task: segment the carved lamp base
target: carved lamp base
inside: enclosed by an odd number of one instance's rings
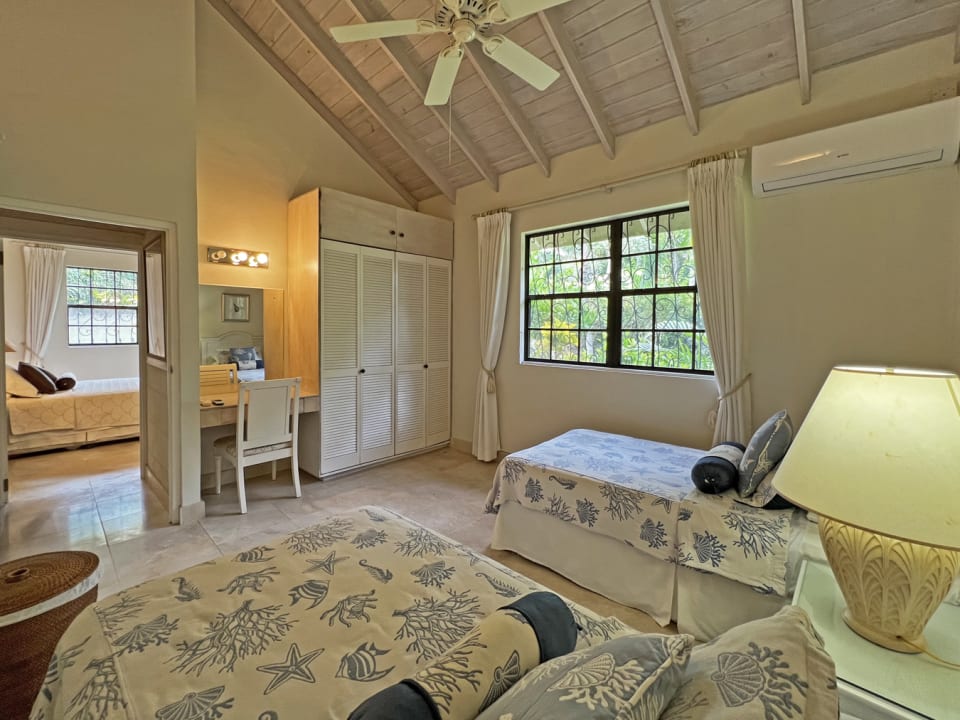
[[[851,629],[875,644],[903,653],[916,653],[927,647],[922,634],[925,626],[946,596],[953,580],[960,571],[960,552],[911,543],[843,524],[821,516],[819,522],[820,538],[829,563],[846,602],[844,620]]]

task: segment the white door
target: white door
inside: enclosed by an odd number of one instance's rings
[[[359,350],[361,249],[357,246],[321,240],[320,275],[321,407],[320,416],[321,475],[360,464],[359,430],[359,402],[360,354]]]
[[[364,463],[394,456],[394,274],[395,252],[365,247],[361,251],[361,316],[360,333],[361,359],[359,371],[360,381],[360,462]]]
[[[396,326],[396,453],[400,454],[423,448],[426,444],[426,283],[426,257],[397,253],[396,258],[397,297]]]
[[[449,441],[451,423],[450,382],[450,316],[451,294],[451,261],[427,257],[427,296],[426,300],[427,318],[427,350],[426,445],[429,446]]]

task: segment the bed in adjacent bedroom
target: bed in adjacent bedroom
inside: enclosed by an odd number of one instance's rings
[[[804,536],[812,526],[797,509],[769,510],[747,506],[734,501],[735,491],[710,496],[695,489],[690,480],[691,467],[705,452],[701,450],[578,428],[508,457],[499,465],[485,508],[497,514],[491,547],[514,551],[622,604],[641,609],[664,626],[674,619],[680,630],[706,640],[735,625],[771,614],[788,602],[799,568]]]
[[[714,646],[690,650],[690,638],[637,634],[614,618],[604,618],[566,600],[576,624],[576,648],[597,656],[578,667],[569,665],[590,654],[570,653],[523,675],[510,654],[518,631],[503,634],[498,645],[481,644],[473,631],[484,618],[541,586],[478,553],[386,509],[366,507],[327,518],[315,525],[254,548],[130,588],[83,610],[59,641],[31,714],[32,720],[142,718],[166,720],[298,719],[343,720],[365,699],[433,664],[432,690],[438,717],[447,717],[455,697],[483,708],[516,682],[510,703],[523,704],[544,681],[565,694],[553,693],[553,701],[563,702],[565,718],[627,717],[667,672],[673,679],[672,693],[659,696],[665,720],[767,719],[770,705],[811,717],[837,717],[837,701],[834,666],[802,610],[789,607],[783,616],[736,632]],[[726,679],[716,672],[718,657],[748,657],[737,678]],[[495,704],[482,718],[560,717],[553,712],[499,712]],[[645,647],[673,647],[658,667]],[[478,665],[471,653],[478,648],[499,664]],[[776,667],[764,668],[747,654],[756,652],[759,661],[776,654]],[[636,653],[616,659],[611,648],[633,647]],[[533,625],[527,617],[512,611],[512,621]],[[401,716],[388,707],[377,718]]]
[[[8,427],[8,451],[12,454],[83,445],[111,440],[138,437],[140,429],[139,377],[80,380],[73,389],[34,397],[7,397]]]

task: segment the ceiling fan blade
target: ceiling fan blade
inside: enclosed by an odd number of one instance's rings
[[[427,106],[443,105],[448,102],[464,53],[462,47],[455,45],[444,50],[439,55],[424,101]]]
[[[501,35],[497,35],[483,39],[483,49],[485,54],[498,63],[502,65],[538,90],[544,90],[559,78],[559,73],[554,69],[516,43]]]
[[[569,2],[569,0],[500,0],[499,6],[501,11],[506,17],[505,23],[514,20]]]
[[[332,27],[330,31],[334,39],[338,42],[343,43],[411,35],[424,35],[446,30],[432,21],[420,19],[412,19],[408,20],[391,20]]]

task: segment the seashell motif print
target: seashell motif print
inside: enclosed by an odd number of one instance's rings
[[[765,686],[765,677],[761,665],[753,658],[745,654],[727,652],[718,654],[718,670],[711,675],[710,679],[716,683],[719,691],[727,707],[736,707],[744,705],[759,696]]]
[[[519,653],[514,649],[504,665],[494,668],[491,685],[480,707],[481,711],[490,705],[520,680],[523,674],[520,666]]]
[[[610,680],[616,667],[615,657],[609,653],[603,653],[579,666],[572,669],[551,686],[550,690],[580,689],[605,684]]]
[[[189,692],[180,700],[160,708],[154,715],[159,720],[211,720],[222,716],[222,711],[233,706],[234,698],[230,698],[222,702],[218,702],[226,686],[219,686],[196,692]]]

